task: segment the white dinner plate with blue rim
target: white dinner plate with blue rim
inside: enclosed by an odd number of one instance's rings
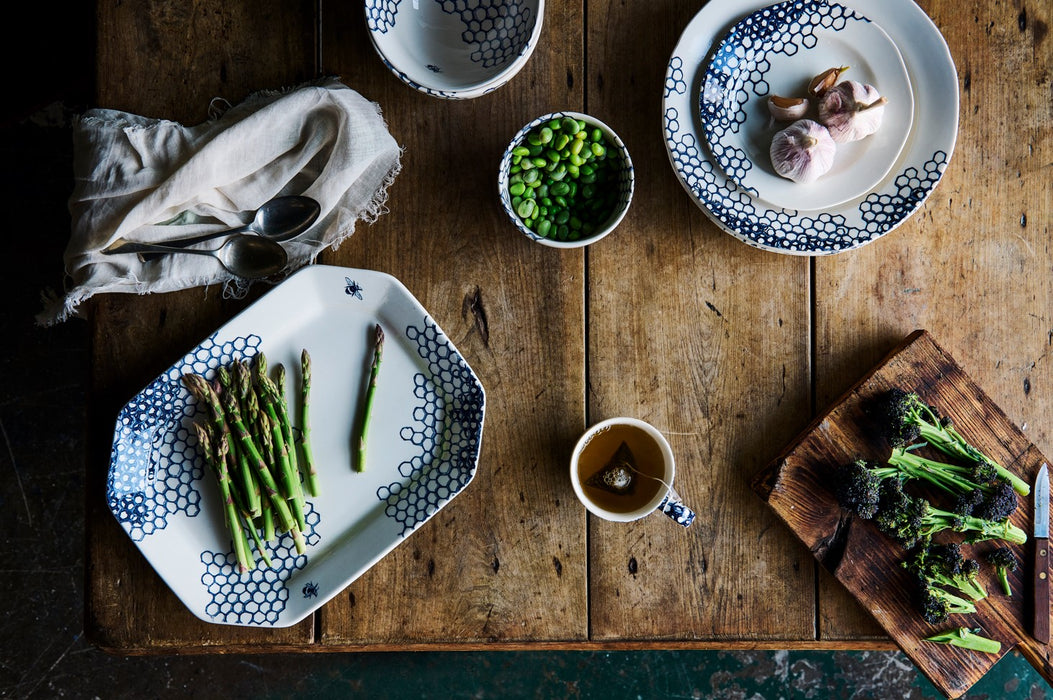
[[[345,588],[465,489],[477,470],[486,396],[478,378],[428,313],[396,278],[374,271],[314,265],[297,272],[203,341],[146,387],[121,410],[116,425],[107,489],[110,511],[156,571],[194,615],[209,622],[257,627],[285,627],[299,622]],[[271,367],[280,362],[288,368],[286,384],[294,426],[298,430],[299,356],[304,347],[312,356],[311,441],[322,492],[306,502],[306,552],[298,556],[288,533],[268,546],[274,567],[268,569],[258,557],[254,570],[238,574],[231,539],[225,527],[217,484],[199,454],[191,423],[204,412],[183,388],[179,378],[188,371],[212,378],[216,367],[264,352]],[[369,432],[365,472],[356,472],[352,465],[352,431],[370,367],[375,324],[385,329],[386,338]]]
[[[684,30],[667,66],[663,103],[664,140],[674,172],[691,198],[718,226],[745,243],[769,251],[800,255],[826,255],[854,249],[873,241],[896,228],[918,210],[938,184],[953,152],[957,133],[959,96],[956,70],[944,39],[929,17],[911,0],[853,0],[846,5],[864,14],[882,27],[898,48],[909,75],[914,105],[913,125],[906,144],[889,173],[871,190],[849,201],[820,211],[807,211],[769,204],[730,180],[705,148],[698,112],[700,84],[713,46],[731,26],[750,13],[770,4],[762,0],[712,0],[699,11]]]
[[[751,13],[731,27],[713,52],[701,82],[699,116],[711,155],[730,180],[771,205],[815,211],[835,206],[869,191],[889,173],[908,139],[913,119],[913,99],[908,74],[897,47],[878,25],[859,12],[832,2],[786,2]],[[768,96],[805,97],[810,79],[832,67],[849,67],[840,78],[875,86],[887,101],[879,131],[861,140],[837,145],[832,168],[815,182],[803,184],[778,176],[771,163],[770,146],[775,133],[789,124],[774,121],[767,106]],[[817,103],[813,100],[807,118],[817,119]]]

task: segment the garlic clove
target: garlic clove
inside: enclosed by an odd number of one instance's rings
[[[804,117],[810,105],[808,100],[804,98],[788,98],[775,95],[770,95],[767,102],[769,111],[773,118],[779,121],[793,121]]]
[[[838,143],[846,143],[862,139],[874,133],[880,128],[887,99],[879,94],[875,87],[855,81],[845,81],[829,89],[820,97],[818,107],[819,121],[827,127],[833,140]]]
[[[775,134],[770,149],[771,162],[776,172],[781,176],[802,184],[811,183],[830,170],[834,161],[836,146],[826,127],[810,119],[801,119]]]
[[[820,96],[836,84],[841,75],[849,69],[849,66],[832,67],[817,75],[810,81],[807,92],[811,96],[816,97]]]

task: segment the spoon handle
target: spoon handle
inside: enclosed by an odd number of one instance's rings
[[[115,254],[148,252],[142,246],[159,245],[173,249],[180,249],[203,242],[230,235],[247,232],[248,227],[242,226],[198,235],[191,237],[166,241],[162,244],[149,244],[126,241],[106,248],[102,252],[106,254]]]
[[[211,256],[215,255],[215,251],[211,250],[202,250],[189,248],[185,248],[179,245],[137,243],[133,242],[126,242],[114,248],[113,247],[102,250],[101,252],[108,255],[118,254],[141,253],[182,253],[208,255]]]

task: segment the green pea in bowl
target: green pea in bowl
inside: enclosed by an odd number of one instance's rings
[[[504,152],[499,168],[498,185],[502,207],[519,230],[529,238],[544,245],[560,248],[577,248],[596,242],[608,234],[620,223],[628,209],[634,190],[634,169],[627,149],[616,133],[598,119],[578,112],[554,112],[534,119],[517,133]]]

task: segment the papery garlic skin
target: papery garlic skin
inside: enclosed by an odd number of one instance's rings
[[[817,122],[807,119],[801,119],[775,134],[770,147],[771,162],[776,172],[781,176],[802,184],[806,184],[814,181],[830,170],[834,161],[836,146],[827,128]]]
[[[812,78],[808,87],[808,94],[813,97],[819,97],[836,84],[841,75],[849,69],[848,65],[828,69]]]
[[[875,87],[855,81],[844,81],[828,89],[819,99],[818,108],[819,121],[826,126],[835,142],[846,143],[862,139],[874,133],[880,128],[887,99],[881,96]]]
[[[767,105],[770,113],[773,118],[779,121],[794,121],[802,118],[806,115],[810,105],[809,101],[804,98],[786,98],[775,95],[770,95],[767,101]]]

